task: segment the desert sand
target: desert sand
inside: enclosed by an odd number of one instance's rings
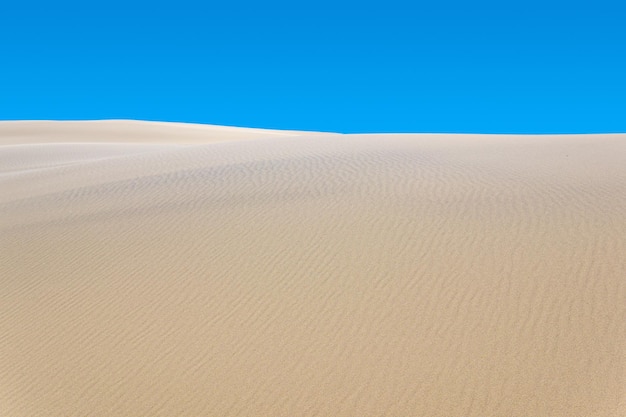
[[[435,417],[626,416],[626,135],[566,135],[544,136],[394,134],[349,135],[129,121],[90,122],[0,122],[0,416],[20,417],[51,416],[431,416]]]

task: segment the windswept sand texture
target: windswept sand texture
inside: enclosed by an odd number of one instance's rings
[[[504,416],[626,416],[626,135],[546,136],[431,135],[343,135],[271,131],[174,124],[115,121],[107,122],[0,122],[0,416],[255,416]]]

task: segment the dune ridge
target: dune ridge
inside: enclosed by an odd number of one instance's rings
[[[626,134],[541,136],[388,134],[350,135],[127,121],[95,122],[0,122],[0,416],[624,416],[626,409]]]

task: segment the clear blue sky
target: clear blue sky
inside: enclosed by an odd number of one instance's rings
[[[493,0],[369,1],[329,0],[285,1],[279,0],[167,1],[7,1],[0,7],[0,119],[88,119],[121,118],[195,122],[244,126],[353,132],[420,132],[553,133],[626,132],[626,5],[625,1]]]

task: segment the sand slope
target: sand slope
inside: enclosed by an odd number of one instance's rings
[[[337,135],[118,121],[114,122],[0,122],[0,416],[626,416],[626,135],[550,136],[423,135]]]

